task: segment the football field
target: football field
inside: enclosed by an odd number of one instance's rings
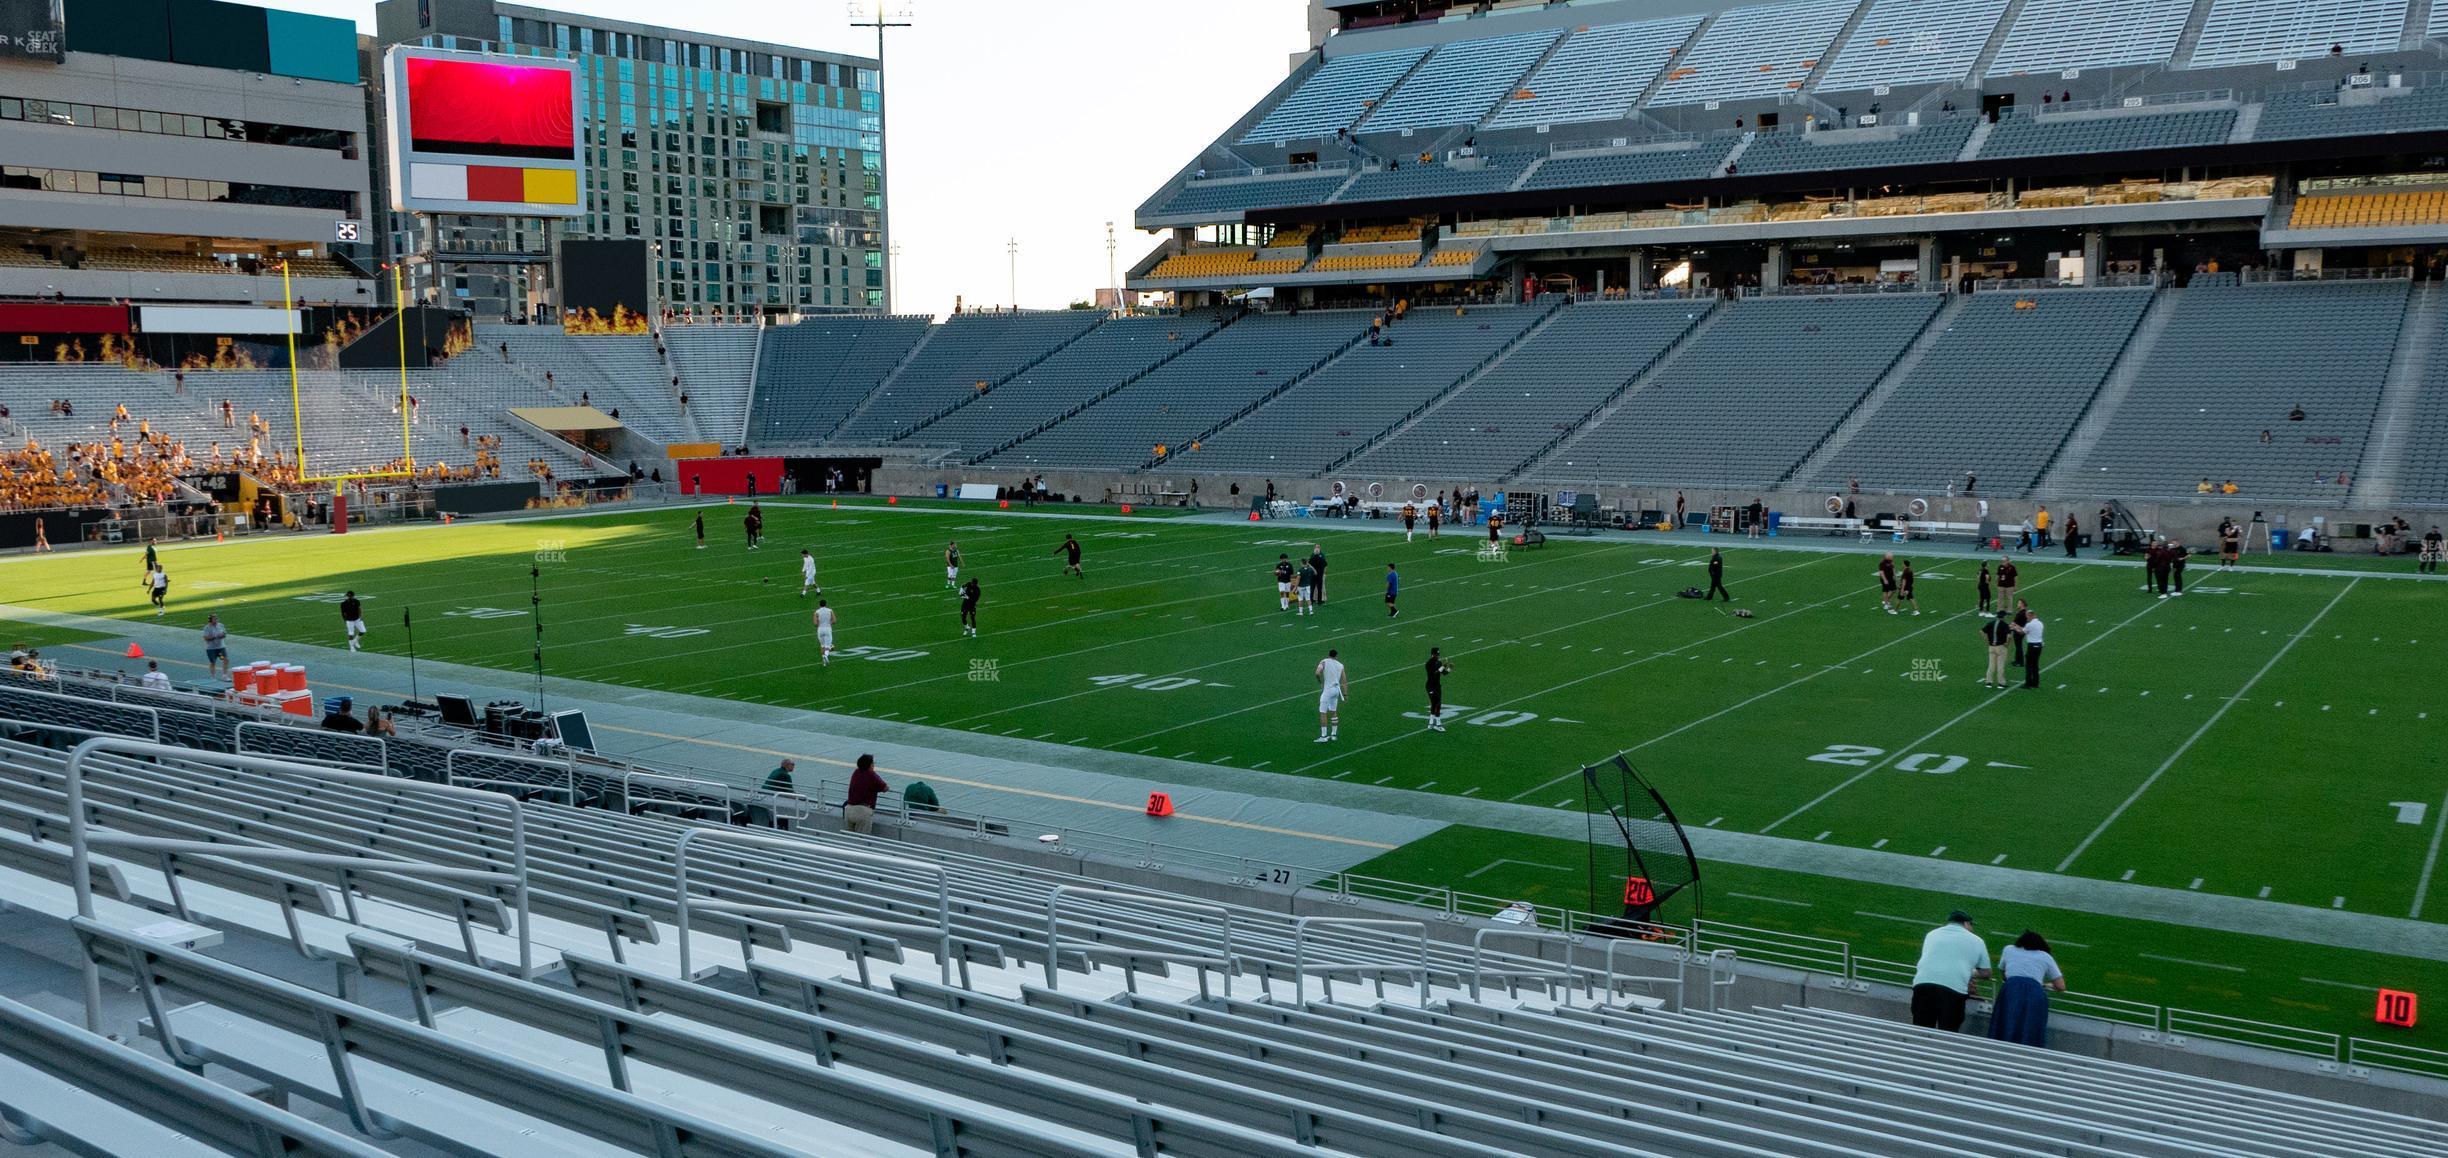
[[[1870,554],[1815,538],[1729,546],[1726,581],[1749,619],[1675,594],[1707,583],[1705,536],[1613,534],[1480,560],[1481,528],[1452,528],[1436,541],[1323,522],[1031,515],[782,501],[768,504],[766,546],[745,550],[736,507],[707,507],[708,547],[695,547],[687,509],[169,548],[169,625],[193,626],[216,610],[237,634],[338,646],[340,592],[364,598],[374,651],[403,654],[402,611],[413,610],[419,656],[517,672],[530,670],[532,567],[552,676],[810,709],[1205,764],[1578,812],[1578,767],[1624,750],[1690,826],[1975,868],[1989,866],[2392,918],[2439,922],[2448,709],[2435,658],[2448,638],[2448,587],[2365,556],[2265,560],[2231,573],[2196,563],[2184,598],[2149,597],[2137,565],[2070,564],[2053,552],[2022,557],[2022,595],[2048,623],[2040,691],[1985,689],[1971,557],[1958,550],[1919,557],[1921,615],[1879,613]],[[2064,939],[2078,989],[2367,1033],[2371,988],[2448,981],[2441,964],[2045,907],[1994,908],[1984,931],[2027,920]],[[1706,864],[1710,917],[1860,942],[1859,953],[1909,960],[1921,929],[1958,897],[1864,885],[1834,874]],[[1458,825],[1359,871],[1584,907],[1583,852],[1568,842]],[[120,550],[15,562],[4,602],[43,611],[150,620],[135,554]],[[1329,556],[1325,606],[1305,618],[1278,610],[1272,568],[1315,543]],[[1315,665],[1332,648],[1348,663],[1352,688],[1337,742],[1317,744]],[[813,548],[842,651],[821,664],[799,575],[799,549]],[[963,637],[941,555],[953,540],[984,591],[979,638]],[[1426,730],[1422,666],[1432,645],[1450,660],[1444,733]],[[1085,577],[1063,575],[1064,535],[1083,544]],[[1388,564],[1402,576],[1399,618],[1382,601]]]

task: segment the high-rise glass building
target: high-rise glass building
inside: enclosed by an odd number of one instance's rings
[[[706,315],[878,312],[889,310],[882,80],[877,60],[481,0],[379,0],[376,51],[398,44],[563,57],[580,61],[585,93],[587,214],[549,227],[536,219],[388,214],[385,257],[415,255],[416,294],[472,309],[478,316],[525,316],[552,299],[545,268],[530,261],[559,236],[649,241],[655,294],[664,309]]]

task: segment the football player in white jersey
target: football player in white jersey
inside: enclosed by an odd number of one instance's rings
[[[1320,733],[1315,742],[1327,743],[1339,738],[1339,708],[1348,696],[1348,677],[1346,669],[1336,650],[1330,649],[1325,658],[1316,666],[1316,677],[1321,687],[1319,706]]]

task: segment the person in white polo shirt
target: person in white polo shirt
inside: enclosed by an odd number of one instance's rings
[[[1973,982],[1991,976],[1991,958],[1983,940],[1973,931],[1973,917],[1961,910],[1950,911],[1946,923],[1926,934],[1914,977],[1911,1001],[1911,1017],[1916,1026],[1954,1032],[1961,1031]]]
[[[2014,628],[2023,638],[2024,648],[2025,689],[2040,689],[2041,661],[2044,643],[2044,620],[2034,611],[2025,622]]]

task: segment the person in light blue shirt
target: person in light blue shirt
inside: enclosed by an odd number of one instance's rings
[[[1385,594],[1384,598],[1388,611],[1389,618],[1399,617],[1399,610],[1397,603],[1400,583],[1395,564],[1388,563],[1386,571],[1385,580]]]
[[[1946,923],[1926,934],[1912,985],[1911,1012],[1914,1025],[1951,1032],[1961,1031],[1973,983],[1990,975],[1991,959],[1985,943],[1973,930],[1973,917],[1961,910],[1950,911]]]
[[[1999,955],[1999,972],[2003,980],[1991,1015],[1988,1037],[2045,1049],[2051,992],[2065,992],[2066,981],[2043,936],[2028,929]]]

